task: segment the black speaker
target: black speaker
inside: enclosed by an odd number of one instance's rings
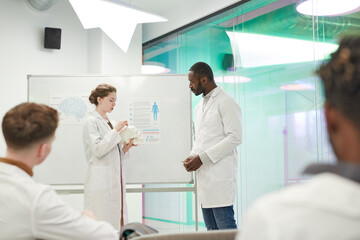
[[[44,48],[51,49],[60,49],[61,45],[61,29],[57,28],[52,28],[46,27],[45,29]]]
[[[231,71],[232,70],[233,72],[234,65],[234,61],[233,54],[224,54],[222,62],[222,69],[227,71]]]

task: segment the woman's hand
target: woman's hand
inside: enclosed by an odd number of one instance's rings
[[[81,213],[84,215],[97,221],[98,220],[95,215],[92,211],[85,210]]]
[[[131,139],[130,140],[128,144],[124,143],[123,148],[122,147],[124,154],[129,151],[129,149],[133,146],[137,146],[133,144],[134,139],[133,138]]]
[[[116,125],[115,128],[118,133],[124,126],[128,126],[128,124],[127,120],[123,121],[119,121]]]

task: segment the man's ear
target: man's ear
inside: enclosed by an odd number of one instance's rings
[[[37,164],[39,164],[43,162],[46,158],[48,155],[50,151],[50,148],[48,144],[46,143],[42,143],[38,146],[37,153],[37,157],[38,161]]]
[[[205,85],[208,81],[207,77],[203,76],[205,77],[200,78],[200,81],[203,86],[205,86]]]
[[[337,131],[338,129],[339,124],[338,121],[338,113],[335,108],[331,106],[328,102],[325,102],[324,107],[325,115],[327,126],[328,133],[331,134]]]

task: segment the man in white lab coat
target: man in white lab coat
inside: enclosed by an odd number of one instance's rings
[[[58,118],[57,111],[47,106],[33,103],[24,103],[15,107],[6,113],[2,122],[2,129],[7,146],[6,154],[6,158],[0,158],[0,240],[41,239],[64,239],[79,240],[118,239],[118,232],[108,223],[94,220],[95,216],[90,212],[81,213],[74,210],[65,204],[50,187],[36,182],[32,178],[34,165],[35,166],[43,162],[50,152],[55,137],[55,133],[58,123]]]
[[[330,61],[321,66],[318,71],[324,87],[326,101],[324,106],[327,125],[327,129],[331,144],[338,159],[338,163],[333,165],[317,164],[311,165],[305,169],[305,174],[317,174],[305,183],[289,187],[277,193],[273,193],[258,200],[250,209],[244,220],[244,224],[236,239],[246,240],[269,239],[274,240],[297,239],[301,240],[360,239],[360,110],[360,37],[346,37],[341,42],[337,51],[332,54]]]
[[[184,165],[187,171],[196,171],[197,189],[205,223],[208,230],[225,229],[237,228],[234,216],[234,212],[233,205],[235,200],[237,177],[237,146],[242,142],[242,132],[241,109],[233,98],[219,87],[215,83],[212,70],[209,65],[203,62],[198,62],[191,67],[188,74],[189,82],[189,87],[195,95],[203,94],[203,99],[197,104],[194,114],[194,119],[195,139],[192,150],[189,157],[185,160]]]

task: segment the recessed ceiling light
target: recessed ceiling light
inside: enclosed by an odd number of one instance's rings
[[[308,90],[312,90],[314,89],[311,85],[307,84],[286,84],[288,85],[284,85],[280,87],[280,89],[290,91],[297,91]]]
[[[304,0],[298,0],[296,4],[296,8],[298,12],[306,15],[321,16],[330,16],[348,14],[355,11],[360,10],[360,0]]]
[[[144,65],[141,66],[141,70],[142,74],[162,74],[170,72],[170,69],[164,67],[164,65],[160,63],[156,62],[145,62]]]

